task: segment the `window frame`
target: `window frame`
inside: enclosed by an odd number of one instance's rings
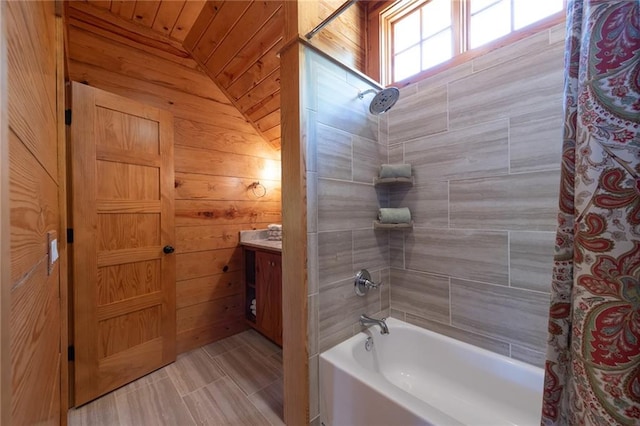
[[[566,8],[567,0],[563,0],[563,9],[556,13],[480,46],[469,50],[469,37],[468,24],[470,20],[469,0],[452,0],[453,57],[448,60],[402,80],[393,80],[393,23],[422,7],[432,0],[410,0],[398,1],[389,1],[379,2],[368,11],[369,43],[367,66],[367,74],[385,85],[393,85],[402,87],[421,80],[499,48],[503,47],[563,22],[566,18]],[[513,8],[511,8],[511,28],[513,28]]]

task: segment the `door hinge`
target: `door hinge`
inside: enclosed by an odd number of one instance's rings
[[[75,359],[75,350],[74,346],[69,346],[68,349],[68,361],[74,361]]]
[[[70,109],[66,109],[65,112],[65,125],[71,125],[72,121],[72,110]]]
[[[74,242],[74,232],[72,228],[67,228],[67,243],[70,244]]]

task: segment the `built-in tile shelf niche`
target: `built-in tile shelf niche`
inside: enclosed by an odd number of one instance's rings
[[[394,188],[402,188],[413,187],[415,182],[414,176],[406,177],[373,177],[373,183],[375,187],[389,188],[391,190]],[[413,229],[413,221],[406,223],[383,223],[378,220],[373,220],[373,229],[400,230]]]

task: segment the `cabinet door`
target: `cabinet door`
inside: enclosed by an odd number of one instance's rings
[[[257,307],[256,322],[257,327],[261,329],[263,333],[272,339],[278,344],[282,345],[282,307],[281,300],[282,296],[281,289],[281,255],[267,252],[256,251],[256,303]]]

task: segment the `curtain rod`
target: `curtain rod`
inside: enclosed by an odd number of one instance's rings
[[[318,32],[321,30],[332,21],[341,14],[354,3],[355,3],[359,0],[348,0],[324,20],[304,36],[308,41]]]

